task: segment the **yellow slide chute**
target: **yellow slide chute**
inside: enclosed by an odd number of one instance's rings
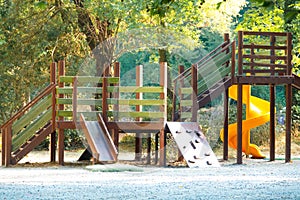
[[[243,127],[242,136],[242,151],[247,155],[252,155],[253,158],[266,158],[261,152],[258,146],[250,143],[250,129],[264,124],[270,120],[270,103],[262,99],[252,96],[251,95],[251,85],[243,85],[243,102],[246,106],[246,119],[242,123],[242,129]],[[237,123],[228,125],[228,145],[233,148],[237,150]],[[229,97],[237,101],[237,87],[238,86],[234,85],[229,88]],[[224,130],[222,129],[220,132],[220,137],[223,142],[223,134]]]

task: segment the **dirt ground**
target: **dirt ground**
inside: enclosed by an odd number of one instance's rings
[[[235,158],[225,162],[220,162],[221,167],[205,167],[201,168],[173,167],[163,167],[140,165],[128,165],[124,160],[114,164],[98,165],[89,165],[89,163],[80,163],[76,161],[81,153],[81,151],[71,152],[66,152],[65,157],[67,162],[65,166],[60,166],[56,164],[44,163],[49,161],[49,153],[44,151],[33,152],[23,159],[20,164],[8,168],[0,167],[0,199],[14,199],[18,200],[33,199],[124,199],[300,199],[300,158],[294,157],[292,163],[286,163],[280,158],[273,162],[266,160],[256,160],[244,158],[242,166],[235,164]],[[133,159],[133,154],[120,154],[120,158]],[[39,163],[32,164],[38,159]]]

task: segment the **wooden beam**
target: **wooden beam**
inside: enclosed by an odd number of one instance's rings
[[[274,161],[275,159],[275,85],[271,84],[273,85],[270,85],[270,161]]]
[[[52,91],[52,117],[51,121],[52,125],[52,130],[50,136],[50,162],[55,162],[56,156],[56,131],[55,133],[56,127],[56,89],[55,87]],[[51,84],[57,84],[56,73],[57,75],[57,63],[55,62],[53,62],[50,67],[50,80]]]
[[[64,165],[64,129],[58,127],[58,159],[59,165]],[[59,61],[58,66],[58,77],[64,76],[65,74],[65,62],[63,61]],[[58,110],[64,110],[64,106],[63,104],[59,104],[58,106]],[[64,82],[59,82],[58,85],[61,88],[65,87],[64,86]],[[64,121],[64,117],[59,116],[57,120],[62,122]],[[58,97],[60,98],[64,98],[64,94],[59,94]]]
[[[135,160],[141,161],[142,151],[142,133],[136,133],[135,142]],[[142,65],[138,65],[137,67],[136,65],[136,86],[141,87],[143,86],[143,67]],[[140,105],[136,105],[136,112],[138,113],[142,112],[142,106]],[[142,93],[137,92],[136,95],[136,99],[141,100],[143,95]],[[138,121],[142,121],[142,118],[140,117],[138,117],[134,120]]]
[[[292,98],[292,88],[291,84],[287,84],[286,87],[286,137],[285,158],[285,162],[291,162],[291,125],[292,127],[291,122],[292,114],[291,116]]]
[[[224,129],[223,136],[223,160],[228,160],[228,127],[229,107],[229,92],[228,87],[224,92],[224,122],[223,131]]]
[[[243,111],[243,104],[242,100],[243,90],[243,86],[242,84],[238,84],[238,91],[237,108],[237,164],[242,164],[242,131]]]

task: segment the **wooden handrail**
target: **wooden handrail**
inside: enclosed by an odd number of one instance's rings
[[[226,40],[226,42],[224,42],[213,50],[208,54],[206,55],[201,59],[195,63],[193,64],[198,66],[198,64],[204,61],[209,60],[213,57],[211,55],[215,53],[219,50],[222,50],[219,52],[224,52],[226,50],[231,46],[232,46],[233,43],[235,43],[235,41],[233,41],[230,43],[229,44]],[[191,67],[187,69],[183,72],[183,73],[174,78],[173,81],[174,83],[179,79],[185,78],[190,75],[191,75]],[[205,61],[204,64],[206,63]]]
[[[2,129],[6,128],[9,125],[13,123],[13,121],[14,121],[20,117],[34,105],[41,99],[47,95],[48,95],[56,88],[57,84],[50,84],[41,92],[30,102],[22,108],[15,114],[6,122],[0,127]]]

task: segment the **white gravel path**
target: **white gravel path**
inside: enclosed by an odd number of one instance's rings
[[[291,163],[286,163],[282,160],[278,160],[274,162],[269,162],[265,160],[256,160],[244,159],[244,164],[240,165],[232,164],[233,162],[222,163],[221,167],[211,168],[199,168],[195,169],[185,168],[132,167],[119,164],[101,166],[97,165],[89,168],[85,167],[56,166],[40,167],[24,167],[0,168],[0,199],[14,200],[43,199],[62,199],[66,200],[83,199],[191,199],[300,199],[300,160],[296,160]],[[118,169],[122,172],[104,172],[108,167]],[[127,167],[134,171],[124,171]]]

